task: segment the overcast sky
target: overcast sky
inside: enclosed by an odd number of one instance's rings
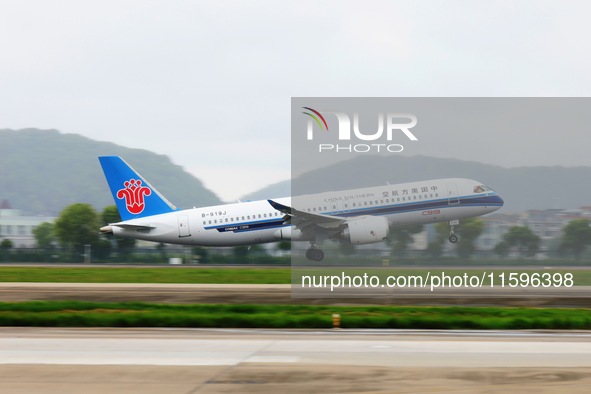
[[[267,184],[290,178],[290,97],[299,96],[589,96],[591,92],[591,52],[589,48],[591,6],[585,1],[367,1],[82,1],[53,1],[0,0],[0,128],[49,128],[164,154],[205,182],[207,186],[228,202]],[[504,163],[502,155],[493,155],[482,161],[503,165],[591,165],[591,155],[574,154],[524,155],[521,162]],[[483,140],[475,137],[470,146],[458,147],[458,141],[440,149],[440,156],[463,158],[462,150],[478,149]],[[579,145],[591,142],[588,133],[576,136],[572,142]]]

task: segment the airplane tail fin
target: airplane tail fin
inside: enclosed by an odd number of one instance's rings
[[[122,220],[127,220],[171,212],[177,209],[138,173],[122,159],[117,156],[101,156],[99,159],[101,165]]]

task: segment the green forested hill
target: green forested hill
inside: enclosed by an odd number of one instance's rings
[[[220,200],[216,195],[204,187],[202,183],[179,166],[172,163],[168,157],[143,150],[126,148],[112,143],[95,141],[79,135],[71,134],[63,134],[55,130],[44,130],[32,129],[14,130],[0,129],[0,200],[8,200],[14,208],[31,215],[41,214],[56,215],[67,205],[78,202],[90,203],[98,209],[114,204],[97,158],[101,155],[119,155],[127,161],[175,205],[181,208],[219,204]]]

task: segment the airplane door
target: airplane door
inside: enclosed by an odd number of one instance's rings
[[[187,237],[191,235],[190,230],[188,218],[188,216],[178,216],[179,236],[180,237]]]
[[[449,183],[447,184],[448,198],[448,204],[450,205],[459,204],[459,197],[457,185],[454,183]]]

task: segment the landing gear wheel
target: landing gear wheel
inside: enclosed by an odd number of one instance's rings
[[[307,259],[318,262],[323,260],[324,258],[324,252],[320,249],[316,247],[311,247],[306,251],[306,255]]]
[[[459,224],[459,220],[454,220],[449,222],[450,227],[450,231],[449,242],[452,243],[457,243],[458,239],[459,238],[455,235],[454,230],[455,225]]]

